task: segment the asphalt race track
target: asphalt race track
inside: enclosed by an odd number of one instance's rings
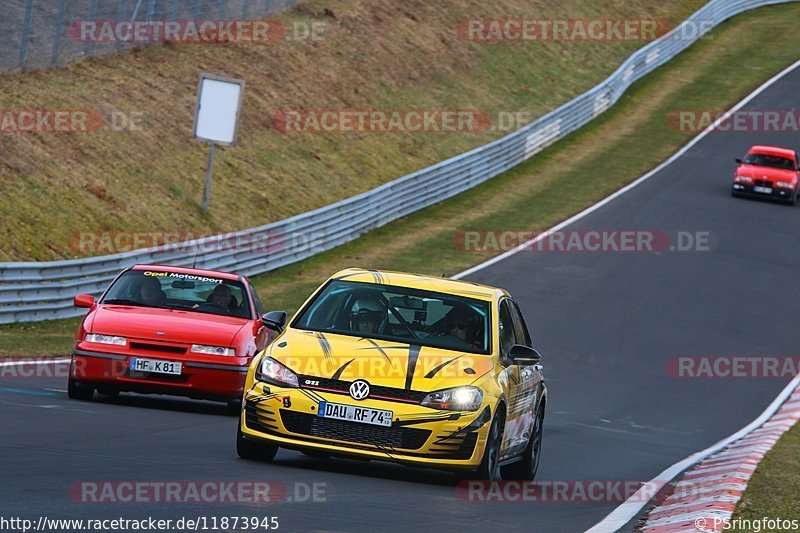
[[[470,279],[507,288],[521,304],[545,364],[550,393],[540,480],[648,480],[670,465],[742,428],[758,416],[789,379],[678,379],[667,374],[667,360],[678,355],[795,355],[798,337],[797,280],[800,263],[800,208],[730,197],[729,190],[734,161],[755,143],[800,148],[797,133],[712,133],[664,171],[570,227],[579,230],[645,230],[710,232],[711,251],[644,253],[520,253],[475,274]],[[381,463],[341,459],[324,460],[282,450],[273,465],[238,460],[234,447],[235,418],[225,414],[222,405],[161,397],[129,395],[87,403],[65,399],[66,378],[0,378],[0,469],[17,483],[0,485],[4,516],[67,518],[239,516],[278,516],[282,530],[357,531],[419,530],[460,531],[578,531],[593,526],[620,502],[482,503],[459,499],[450,474]],[[70,487],[79,482],[101,480],[173,481],[178,480],[273,480],[283,482],[293,500],[304,500],[306,484],[323,483],[326,502],[296,501],[273,505],[123,504],[85,504],[70,496]],[[797,109],[800,69],[796,69],[750,103],[747,109],[774,110]]]

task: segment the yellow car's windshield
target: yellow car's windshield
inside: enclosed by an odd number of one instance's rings
[[[304,308],[292,324],[294,328],[421,345],[466,352],[487,354],[491,352],[490,302],[453,295],[403,287],[337,280],[333,280]]]

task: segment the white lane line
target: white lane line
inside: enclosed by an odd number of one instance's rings
[[[728,118],[782,78],[800,66],[800,60],[792,65],[769,80],[740,102],[729,111],[719,118],[685,146],[668,159],[641,177],[581,212],[549,229],[515,248],[459,273],[451,277],[455,279],[461,279],[491,266],[529,248],[536,243],[553,233],[571,225],[598,210],[660,172],[684,155]]]
[[[60,358],[58,359],[30,359],[22,361],[0,361],[0,367],[9,367],[29,365],[59,364],[67,363],[71,362],[71,358]]]

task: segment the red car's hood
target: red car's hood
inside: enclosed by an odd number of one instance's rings
[[[766,179],[776,181],[784,181],[791,182],[796,175],[796,172],[791,170],[760,166],[748,165],[741,165],[737,171],[738,175],[749,177],[755,179]]]
[[[122,336],[130,338],[155,340],[180,343],[188,343],[230,347],[236,335],[247,323],[247,319],[184,311],[114,305],[101,305],[94,311],[90,321],[91,333]],[[164,334],[159,336],[158,331]]]

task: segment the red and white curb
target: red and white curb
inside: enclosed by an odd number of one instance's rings
[[[770,419],[758,428],[733,443],[721,451],[710,456],[683,474],[682,478],[675,483],[672,493],[649,512],[639,530],[645,533],[670,533],[723,530],[723,520],[731,517],[747,486],[749,480],[762,458],[775,444],[782,435],[800,420],[800,384]]]

